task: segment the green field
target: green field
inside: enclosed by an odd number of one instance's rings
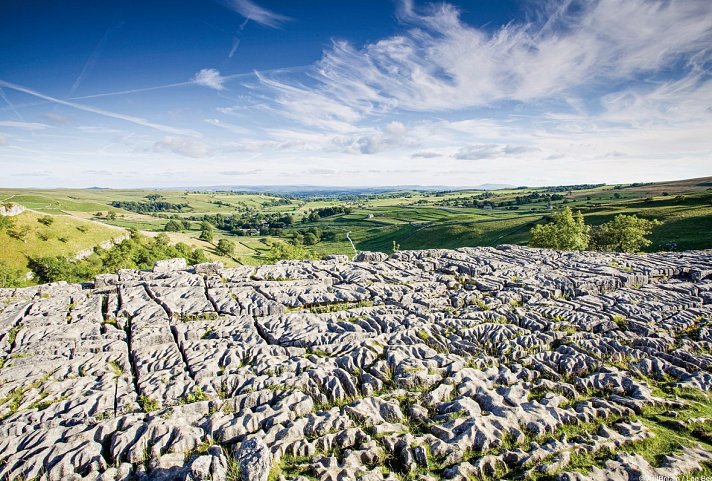
[[[204,249],[212,259],[221,260],[228,265],[264,263],[270,242],[300,239],[311,229],[321,237],[305,247],[314,258],[329,254],[354,254],[347,233],[358,250],[392,251],[394,241],[402,249],[455,248],[466,246],[492,246],[504,243],[527,244],[531,227],[545,221],[552,212],[565,206],[582,211],[588,224],[597,225],[608,221],[618,214],[633,214],[662,222],[652,233],[650,251],[673,249],[712,249],[712,177],[696,179],[648,184],[522,188],[492,191],[410,191],[375,194],[356,191],[345,195],[311,193],[290,195],[199,191],[79,189],[63,190],[0,189],[0,202],[20,204],[31,210],[15,218],[18,224],[29,226],[30,232],[22,241],[0,231],[0,261],[14,267],[25,268],[28,257],[43,255],[70,255],[133,229],[152,235],[163,231],[170,218],[188,222],[179,232],[168,232],[172,240]],[[201,221],[207,219],[212,223],[218,217],[235,223],[227,226],[217,224],[212,244],[199,240]],[[117,202],[136,202],[140,209],[154,209],[150,196],[157,196],[169,207],[164,211],[140,211],[111,205]],[[220,238],[227,238],[236,245],[232,257],[217,256],[214,248]],[[349,211],[310,220],[306,218],[314,209],[345,207]],[[55,221],[50,227],[40,224],[36,219],[49,213]],[[290,214],[289,224],[277,222],[286,214]]]
[[[84,249],[91,248],[105,241],[119,237],[125,234],[124,230],[110,227],[102,224],[65,215],[53,215],[49,216],[31,211],[26,211],[21,214],[12,218],[14,223],[14,228],[0,230],[0,260],[10,267],[26,270],[29,258],[51,255],[73,256]],[[14,231],[21,231],[26,229],[26,233],[22,239],[10,234]],[[39,222],[40,218],[52,218],[52,225],[45,225]]]

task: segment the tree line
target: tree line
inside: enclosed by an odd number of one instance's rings
[[[183,243],[171,244],[169,237],[165,234],[159,234],[154,238],[143,236],[133,229],[129,238],[107,249],[96,247],[91,255],[81,260],[75,260],[62,256],[52,256],[31,258],[28,264],[38,282],[42,283],[53,282],[64,280],[68,282],[83,282],[90,281],[98,274],[109,272],[115,272],[119,269],[151,269],[156,261],[166,259],[182,257],[191,265],[208,261],[204,251],[200,249],[194,249]]]
[[[586,225],[582,214],[579,210],[575,213],[568,207],[554,214],[550,222],[533,226],[529,246],[559,250],[586,250],[628,252],[639,252],[652,243],[648,238],[654,227],[661,223],[656,220],[650,220],[631,215],[618,214],[612,220],[599,226],[593,226]]]

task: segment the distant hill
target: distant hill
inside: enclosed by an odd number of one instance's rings
[[[371,187],[295,185],[231,185],[179,187],[162,188],[156,190],[186,190],[209,191],[234,191],[254,193],[299,194],[314,194],[329,195],[350,193],[355,194],[373,194],[406,191],[434,192],[441,191],[486,190],[499,190],[516,188],[512,185],[487,183],[475,186],[439,186],[405,185]]]

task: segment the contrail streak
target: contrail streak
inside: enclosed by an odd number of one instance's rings
[[[142,118],[114,112],[109,111],[86,105],[55,98],[23,86],[2,80],[0,80],[0,86],[30,95],[47,101],[103,116],[120,120],[168,133],[198,137],[202,136],[199,132],[189,129],[182,129],[151,122]]]
[[[103,46],[112,30],[121,28],[123,25],[123,21],[117,26],[112,26],[107,29],[97,44],[84,65],[80,73],[76,79],[69,92],[69,96],[73,95],[86,76],[94,67],[99,56],[103,50]]]
[[[199,84],[193,80],[187,81],[174,83],[156,86],[131,89],[80,96],[71,98],[71,100],[78,100],[123,95],[166,89]],[[246,72],[223,76],[221,80],[231,80],[241,78],[248,78],[263,73],[273,74],[274,73],[288,73],[303,70],[309,67],[309,65],[298,66],[266,70],[259,72]]]
[[[0,87],[0,96],[14,113],[21,121],[26,121],[23,117],[15,107],[9,100],[2,89]]]

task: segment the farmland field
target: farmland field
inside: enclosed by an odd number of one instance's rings
[[[78,189],[68,190],[0,189],[0,202],[20,204],[29,210],[16,218],[17,224],[29,231],[22,240],[0,231],[0,240],[5,248],[0,253],[0,261],[13,267],[25,268],[30,257],[42,255],[71,255],[133,229],[152,236],[164,231],[171,219],[181,222],[179,230],[167,232],[172,242],[179,242],[205,250],[209,258],[230,265],[254,265],[264,263],[272,242],[301,242],[312,257],[334,254],[355,254],[348,237],[357,249],[390,252],[394,249],[456,248],[466,246],[492,246],[504,243],[527,244],[531,227],[545,221],[551,212],[566,206],[581,210],[589,224],[595,225],[610,221],[616,214],[633,214],[662,222],[652,233],[650,251],[712,248],[712,177],[659,183],[622,185],[593,185],[510,189],[490,191],[467,190],[451,191],[398,191],[376,194],[355,190],[347,194],[307,193],[280,194],[204,191]],[[231,241],[236,249],[232,255],[219,255],[214,249],[221,238]],[[214,238],[210,243],[198,238],[206,221],[214,226]],[[41,216],[49,216],[55,221],[48,227],[37,221]]]

